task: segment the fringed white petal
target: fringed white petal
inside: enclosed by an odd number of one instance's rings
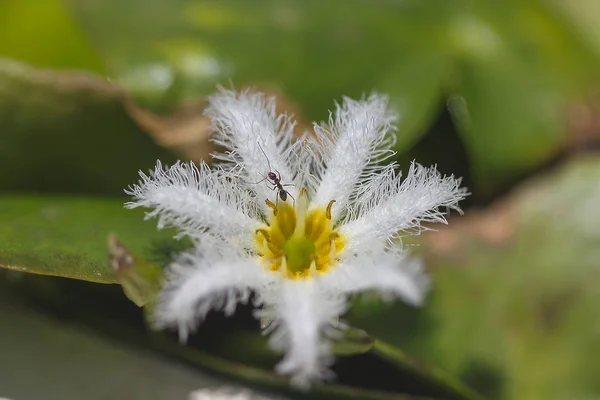
[[[321,145],[312,134],[306,133],[294,142],[293,152],[289,154],[290,165],[295,169],[296,173],[295,183],[297,188],[306,188],[310,196],[316,192],[320,184],[319,174],[315,173],[321,166],[322,162],[320,154],[322,150]]]
[[[213,141],[227,150],[226,154],[215,154],[215,157],[231,166],[238,166],[249,188],[256,192],[263,207],[263,200],[268,198],[274,201],[277,193],[269,188],[268,184],[264,179],[270,171],[279,175],[282,184],[293,184],[296,171],[290,167],[290,155],[297,151],[293,141],[293,130],[295,123],[287,115],[277,115],[275,98],[267,98],[261,93],[257,93],[246,90],[239,93],[221,88],[219,92],[211,97],[209,106],[206,110],[206,114],[211,118],[215,132]],[[298,189],[290,186],[285,188],[296,194]]]
[[[323,206],[336,199],[336,206],[333,210],[334,219],[338,218],[351,200],[358,184],[379,172],[381,167],[376,165],[393,154],[391,147],[395,141],[395,128],[392,124],[396,118],[387,108],[387,98],[379,95],[372,95],[368,99],[356,101],[345,97],[342,105],[337,107],[336,111],[330,118],[329,125],[314,126],[318,141],[323,145],[321,151],[323,158],[324,166],[315,172],[321,179],[321,183],[313,200],[316,206]]]
[[[306,388],[314,381],[331,378],[332,374],[328,368],[333,361],[330,345],[331,320],[344,312],[346,306],[345,299],[341,293],[328,292],[317,279],[295,281],[283,280],[276,291],[270,295],[271,299],[264,299],[271,312],[273,321],[269,328],[271,332],[270,343],[274,349],[285,353],[283,360],[275,367],[278,373],[290,375],[294,385],[301,388]]]
[[[242,389],[234,387],[226,387],[212,388],[205,388],[199,389],[189,394],[188,400],[272,400],[272,397],[265,397],[254,392],[248,389]]]
[[[189,333],[194,331],[210,310],[223,310],[228,316],[234,313],[237,303],[246,303],[249,299],[252,290],[260,291],[271,282],[273,275],[267,272],[258,264],[258,260],[240,251],[236,251],[236,247],[228,243],[207,236],[192,252],[182,254],[178,260],[169,267],[166,286],[161,295],[154,316],[154,325],[159,328],[164,327],[177,327],[181,341],[186,340]]]
[[[352,202],[348,205],[341,222],[344,223],[354,220],[367,211],[373,208],[373,204],[379,204],[382,198],[381,191],[392,186],[401,178],[395,173],[397,165],[393,162],[382,167],[380,172],[364,180],[355,190]]]
[[[429,169],[413,162],[405,179],[401,181],[389,169],[387,175],[383,175],[377,186],[371,187],[372,192],[361,199],[359,208],[355,216],[340,227],[340,232],[348,238],[348,246],[358,250],[369,245],[373,239],[390,240],[399,234],[422,229],[422,223],[447,223],[443,213],[440,208],[454,209],[459,211],[458,202],[468,195],[465,189],[460,187],[461,179],[457,179],[453,176],[443,177],[434,167]]]
[[[423,267],[420,259],[407,256],[403,251],[385,251],[383,245],[372,245],[370,251],[362,253],[349,259],[343,261],[323,277],[323,281],[334,291],[348,294],[370,290],[375,290],[384,296],[390,295],[411,304],[418,305],[422,304],[430,286],[430,280]]]
[[[148,217],[159,216],[159,226],[175,226],[184,234],[194,238],[196,249],[184,254],[169,267],[166,284],[155,310],[155,325],[159,327],[177,327],[183,340],[213,308],[232,314],[237,304],[247,302],[252,291],[254,303],[263,308],[257,315],[272,323],[264,332],[270,334],[270,346],[286,354],[277,367],[278,373],[290,375],[295,386],[306,388],[311,382],[332,377],[329,368],[333,361],[330,341],[340,332],[332,328],[331,322],[345,312],[347,294],[369,290],[399,298],[413,304],[420,304],[427,292],[429,281],[418,260],[406,258],[399,243],[392,240],[403,232],[422,229],[422,222],[445,222],[442,207],[458,209],[458,204],[467,194],[455,177],[442,177],[437,171],[413,163],[404,181],[395,172],[395,165],[379,164],[394,153],[390,150],[395,140],[393,118],[387,108],[387,98],[376,95],[357,101],[346,98],[330,118],[329,125],[315,127],[316,137],[306,135],[295,141],[293,135],[294,123],[286,115],[277,115],[274,99],[248,91],[238,93],[222,89],[210,101],[207,113],[212,119],[216,133],[213,140],[228,151],[215,157],[224,162],[219,169],[210,170],[206,165],[178,164],[165,170],[160,163],[148,176],[141,173],[141,182],[127,191],[135,200],[126,206],[153,208]],[[306,279],[291,279],[270,270],[254,251],[256,230],[264,224],[266,212],[273,213],[265,204],[265,198],[275,202],[277,194],[265,179],[269,172],[275,172],[288,191],[300,201],[298,191],[305,187],[313,195],[310,207],[325,207],[332,204],[333,229],[344,239],[344,246],[339,255],[333,247],[330,255],[340,260],[326,272]],[[277,257],[286,252],[286,244],[281,244]],[[296,204],[302,222],[304,208]]]
[[[211,171],[207,165],[202,163],[198,166],[192,163],[177,163],[169,168],[164,168],[159,161],[156,168],[147,175],[140,172],[141,180],[138,185],[131,186],[126,192],[136,200],[125,205],[129,208],[142,207],[155,209],[147,213],[147,218],[158,216],[158,227],[174,226],[182,233],[196,239],[206,231],[225,238],[239,237],[243,240],[248,237],[247,233],[261,224],[256,218],[258,211],[252,198],[235,183],[235,176],[220,170]]]

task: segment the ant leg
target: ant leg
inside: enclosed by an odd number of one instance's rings
[[[284,187],[289,186],[296,186],[293,184],[283,184],[282,186]]]
[[[295,198],[287,191],[285,191],[289,197],[291,197],[293,201],[293,208],[295,208]]]
[[[262,182],[266,180],[267,179],[269,178],[267,177],[264,178],[257,182],[251,183],[253,182],[247,182],[248,184],[252,184],[252,185],[261,183]]]

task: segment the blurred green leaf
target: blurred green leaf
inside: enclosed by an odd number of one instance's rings
[[[9,59],[0,59],[0,192],[19,191],[64,193],[123,194],[123,189],[136,181],[140,169],[146,170],[154,166],[157,158],[167,162],[173,161],[173,156],[153,142],[127,113],[124,103],[127,99],[121,89],[92,75],[36,69]]]
[[[142,211],[125,209],[121,200],[98,199],[70,197],[14,196],[5,195],[0,197],[0,267],[32,273],[65,277],[103,283],[117,283],[109,264],[107,240],[109,232],[117,232],[133,252],[149,260],[154,260],[160,257],[166,252],[165,243],[173,243],[171,231],[156,232],[155,224],[151,221],[145,222]]]
[[[596,56],[600,55],[600,27],[597,22],[597,18],[600,13],[600,3],[588,0],[571,0],[567,2],[555,0],[547,3],[557,18],[562,20],[565,24],[574,34],[578,36],[581,42],[591,50]]]
[[[196,98],[213,91],[215,84],[231,81],[237,85],[251,84],[274,89],[297,101],[308,119],[325,119],[334,99],[347,95],[356,97],[373,89],[389,94],[401,116],[397,151],[407,151],[430,126],[439,106],[451,95],[450,105],[468,150],[477,192],[493,193],[523,174],[545,163],[560,150],[565,141],[566,125],[565,108],[571,100],[582,96],[600,77],[600,47],[595,37],[583,28],[599,10],[580,1],[573,5],[535,0],[520,1],[512,0],[499,4],[483,0],[375,2],[348,0],[341,7],[337,2],[265,0],[250,2],[236,0],[134,1],[127,2],[87,0],[72,4],[78,19],[99,47],[102,58],[112,73],[141,100],[158,107],[172,107],[185,99]]]
[[[3,285],[0,269],[0,310],[3,328],[0,332],[0,351],[3,361],[0,365],[3,398],[16,399],[44,399],[50,397],[57,400],[104,400],[109,399],[148,400],[149,396],[155,399],[189,399],[190,392],[202,387],[217,387],[228,383],[179,362],[162,357],[154,357],[147,351],[140,351],[138,346],[124,346],[123,342],[91,329],[72,319],[53,316],[23,299],[22,293],[9,290]],[[90,294],[85,292],[76,296],[70,296],[68,301],[79,305]],[[87,285],[92,288],[107,289],[115,285]],[[63,279],[49,279],[45,281],[68,281]],[[111,308],[112,315],[117,314],[117,309]],[[31,376],[36,376],[35,385],[31,381]],[[57,291],[58,298],[63,293]],[[106,301],[106,297],[97,300]]]
[[[401,350],[382,341],[374,339],[365,331],[351,327],[339,327],[341,334],[332,341],[332,351],[339,360],[351,360],[358,355],[372,360],[377,359],[376,363],[366,364],[378,369],[379,373],[389,377],[397,376],[396,384],[384,385],[388,391],[393,391],[392,387],[401,388],[408,393],[425,393],[433,398],[443,398],[481,400],[480,396],[454,377],[434,367],[418,362]],[[260,333],[257,329],[251,330],[246,328],[242,329],[229,326],[229,328],[217,330],[213,334],[210,329],[200,328],[199,334],[203,339],[202,347],[217,355],[226,359],[250,365],[271,368],[280,360],[283,355],[271,349],[268,343],[268,337]],[[353,373],[361,375],[360,369],[364,368],[366,372],[370,368],[357,362]],[[355,382],[356,386],[361,386],[361,382]],[[215,339],[210,339],[214,335]]]
[[[161,289],[163,277],[163,269],[131,253],[129,249],[117,238],[116,234],[110,233],[108,239],[108,251],[110,260],[110,264],[117,279],[121,285],[127,297],[139,307],[146,306],[152,307]]]
[[[564,128],[561,124],[562,117],[559,113],[561,101],[560,97],[545,85],[535,75],[536,71],[527,71],[527,67],[509,54],[504,54],[496,58],[463,64],[462,69],[461,95],[454,96],[449,103],[467,148],[473,173],[478,189],[489,193],[505,185],[524,171],[529,170],[545,162],[558,153],[566,139]]]
[[[272,350],[268,344],[268,337],[259,333],[257,330],[250,330],[236,329],[224,334],[220,335],[218,343],[219,354],[227,358],[246,363],[264,365],[270,363],[275,363],[282,355]],[[340,332],[340,337],[336,338],[332,343],[332,351],[337,356],[349,356],[363,354],[372,350],[374,340],[364,331],[352,327],[348,327]]]
[[[186,99],[200,97],[214,91],[216,84],[231,81],[238,86],[248,84],[278,91],[301,105],[303,115],[310,119],[327,119],[327,112],[342,95],[358,97],[375,89],[390,94],[393,104],[401,115],[398,150],[405,150],[424,132],[439,103],[447,59],[408,35],[398,19],[404,22],[413,17],[404,13],[404,6],[391,3],[373,5],[362,1],[352,0],[343,3],[344,12],[339,12],[340,5],[334,2],[307,1],[303,2],[268,0],[254,2],[198,0],[176,2],[161,0],[151,2],[136,0],[126,2],[85,0],[72,5],[82,25],[98,45],[103,58],[112,74],[144,104],[170,109]]]
[[[381,77],[379,82],[374,86],[382,93],[390,94],[390,106],[399,114],[397,142],[394,149],[401,153],[411,148],[422,135],[427,132],[427,128],[439,110],[447,76],[448,70],[451,66],[450,59],[444,55],[425,51],[416,48],[415,51],[406,52],[387,74]],[[426,75],[423,71],[427,71]]]
[[[263,357],[260,363],[242,361],[235,350],[241,348],[247,353],[259,354],[253,349],[243,348],[243,345],[259,345],[262,349],[267,339],[257,331],[230,329],[226,331],[211,328],[215,315],[210,316],[197,336],[190,339],[188,346],[178,343],[176,336],[163,332],[148,331],[143,324],[139,309],[135,307],[112,285],[97,285],[65,279],[55,279],[29,274],[20,279],[0,280],[0,290],[7,295],[19,295],[29,307],[36,306],[61,318],[74,319],[87,326],[135,347],[145,347],[240,383],[278,391],[292,398],[377,400],[409,400],[458,399],[469,398],[452,391],[446,391],[435,382],[426,379],[419,382],[419,389],[411,388],[411,395],[406,394],[414,376],[400,373],[396,370],[384,367],[384,377],[398,377],[387,382],[385,391],[369,381],[380,381],[381,363],[363,363],[369,359],[363,356],[355,362],[350,375],[361,377],[360,381],[348,381],[339,376],[336,382],[314,384],[309,392],[300,391],[291,387],[289,378],[276,373],[272,366],[282,358],[272,353],[267,360]],[[225,335],[227,339],[218,343],[235,345],[234,349],[222,348],[211,339],[211,333],[221,339]],[[426,369],[422,369],[421,378],[430,374]],[[419,364],[412,362],[414,370],[420,368]],[[0,277],[6,275],[0,270]],[[376,366],[377,371],[368,366]],[[407,386],[398,382],[408,382]],[[251,336],[257,339],[248,341]],[[353,357],[342,357],[346,360]],[[389,362],[388,357],[383,358]]]
[[[365,331],[351,327],[342,328],[341,337],[336,339],[333,343],[333,353],[339,356],[361,354],[368,352],[373,348],[374,340]]]
[[[354,313],[354,323],[376,335],[380,335],[423,360],[456,374],[482,392],[496,399],[541,399],[556,400],[594,398],[600,396],[600,385],[597,379],[600,363],[592,349],[600,347],[600,320],[593,317],[600,302],[598,256],[600,245],[600,229],[597,221],[600,214],[600,160],[596,155],[572,161],[542,178],[525,182],[521,188],[486,211],[472,214],[450,222],[449,227],[425,238],[420,248],[434,274],[432,295],[422,310],[410,310],[400,305],[385,309],[370,306],[370,314]],[[397,334],[404,327],[403,335]]]
[[[181,347],[177,348],[163,336],[158,334],[152,337],[152,343],[162,351],[166,351],[170,354],[175,354],[179,357],[195,364],[207,367],[216,372],[233,378],[242,382],[274,389],[284,390],[292,395],[301,395],[290,387],[288,378],[276,374],[271,370],[240,364],[207,354],[197,349]],[[409,395],[365,388],[354,385],[332,384],[314,384],[309,392],[301,396],[317,399],[398,400],[412,400],[441,398],[456,399],[481,399],[475,395],[471,396],[469,392],[453,391],[445,392],[444,397],[431,396]],[[440,390],[449,388],[435,386],[438,382],[431,381],[430,391]],[[422,377],[432,378],[425,372]]]
[[[455,50],[457,66],[455,84],[456,95],[451,98],[450,107],[469,152],[474,177],[479,190],[492,193],[526,171],[530,171],[558,154],[566,140],[566,110],[569,102],[583,95],[598,78],[599,59],[582,41],[571,27],[558,17],[551,6],[533,1],[521,2],[509,2],[509,6],[501,8],[479,2],[457,14],[449,28],[450,42]]]
[[[39,0],[17,1],[4,0],[0,4],[0,57],[11,57],[41,67],[64,68],[78,68],[90,70],[101,73],[104,69],[100,59],[96,53],[91,47],[84,33],[73,19],[69,8],[64,0]]]
[[[445,392],[444,398],[447,397],[475,400],[484,400],[482,396],[453,376],[439,369],[424,364],[411,357],[400,349],[378,339],[373,341],[372,354],[390,363],[401,372],[410,376],[413,380],[421,382],[427,382],[429,387],[437,387]]]

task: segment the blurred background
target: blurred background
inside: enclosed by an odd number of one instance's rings
[[[0,267],[0,396],[22,399],[177,399],[197,388],[239,383],[264,385],[271,378],[254,375],[257,370],[269,371],[274,358],[264,350],[249,310],[241,310],[231,321],[212,315],[191,345],[206,352],[194,359],[171,343],[149,340],[142,311],[127,299],[108,265],[107,235],[114,231],[131,252],[161,268],[184,244],[170,240],[171,232],[156,232],[154,222],[145,223],[141,212],[122,210],[124,188],[137,181],[137,171],[150,169],[158,158],[168,163],[177,159],[210,160],[209,123],[202,115],[206,97],[220,84],[238,89],[249,86],[277,96],[279,109],[297,115],[301,129],[311,129],[311,120],[323,121],[341,96],[359,97],[374,91],[389,94],[392,107],[400,114],[396,159],[404,168],[413,158],[424,165],[436,164],[443,173],[461,176],[472,194],[463,204],[465,216],[452,215],[448,226],[405,241],[424,257],[435,282],[430,299],[422,310],[381,302],[367,294],[354,299],[346,321],[398,347],[417,360],[453,374],[490,399],[600,400],[600,288],[600,46],[600,2],[589,0],[303,0],[0,0]],[[337,361],[338,384],[426,396],[428,389],[406,379],[379,381],[369,378],[370,360],[356,356]],[[373,397],[356,390],[352,398],[403,398]],[[322,398],[351,398],[334,391]],[[239,368],[223,367],[223,360],[234,362]]]

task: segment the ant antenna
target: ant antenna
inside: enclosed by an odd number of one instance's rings
[[[268,164],[269,169],[269,173],[271,170],[270,161],[269,161],[268,157],[260,144],[260,142],[257,142],[259,148],[265,157],[266,160]],[[249,182],[249,184],[255,185],[253,184],[258,184],[270,178],[268,173],[264,178],[256,182]]]
[[[265,157],[267,161],[268,165],[269,171],[271,171],[271,167],[269,159],[265,152],[260,144],[260,142],[257,142],[259,148]]]
[[[260,183],[266,180],[274,187],[270,188],[270,189],[277,192],[276,199],[276,204],[280,198],[283,202],[287,200],[288,196],[292,198],[295,206],[295,198],[291,195],[292,194],[283,187],[288,186],[293,186],[293,184],[281,184],[281,174],[277,169],[273,169],[278,173],[276,175],[271,168],[270,161],[264,150],[260,144],[260,142],[257,142],[259,148],[265,157],[267,161],[269,170],[265,177],[259,181],[254,184]]]

